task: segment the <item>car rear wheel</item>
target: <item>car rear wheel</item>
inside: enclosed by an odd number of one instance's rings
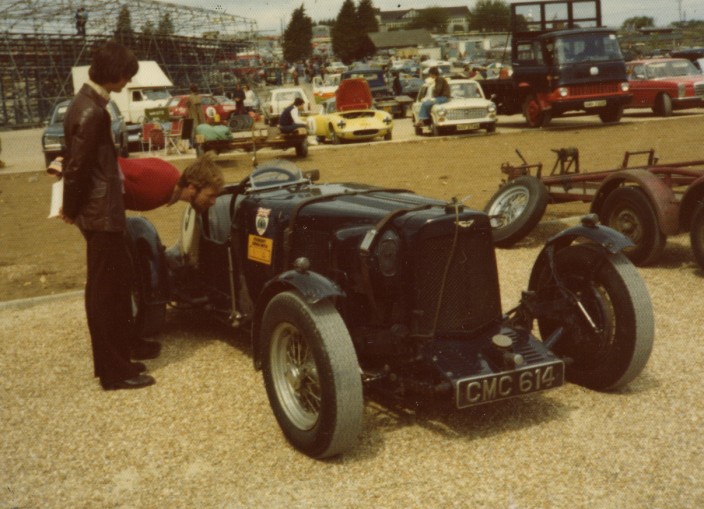
[[[536,293],[539,306],[542,301],[553,311],[549,316],[537,318],[541,337],[545,340],[562,327],[562,335],[552,349],[558,356],[572,360],[567,368],[567,377],[570,381],[592,389],[606,391],[618,389],[633,380],[644,368],[652,350],[654,331],[652,304],[647,287],[632,263],[621,253],[612,254],[593,244],[580,244],[567,247],[557,252],[553,262],[549,262],[545,253],[536,261],[528,288]],[[553,269],[557,275],[557,280],[553,275]]]
[[[528,235],[540,220],[544,213],[547,206],[549,195],[546,187],[538,178],[531,176],[521,176],[504,185],[491,197],[484,210],[489,215],[495,245],[504,248],[510,247]]]
[[[363,410],[363,398],[361,378],[356,355],[349,332],[333,304],[325,300],[310,305],[294,292],[284,292],[274,297],[264,311],[261,332],[264,382],[272,410],[286,438],[297,449],[313,458],[325,458],[342,453],[355,446],[362,426]]]
[[[690,227],[690,236],[691,246],[696,260],[700,267],[704,268],[704,201],[700,201],[697,205],[692,216]]]
[[[627,248],[623,251],[635,265],[643,266],[653,262],[659,257],[663,250],[666,242],[666,237],[660,230],[656,215],[644,191],[636,186],[628,186],[616,189],[607,197],[599,214],[602,223],[622,233],[633,241],[635,247]]]

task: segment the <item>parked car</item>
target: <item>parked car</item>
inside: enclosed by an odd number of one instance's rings
[[[341,74],[341,80],[352,79],[363,79],[367,80],[371,93],[374,107],[388,112],[392,114],[394,118],[404,118],[407,106],[413,100],[404,96],[395,97],[391,85],[386,79],[384,70],[373,68],[363,64],[360,64]]]
[[[418,76],[420,69],[420,64],[413,60],[408,59],[406,60],[398,60],[392,63],[390,71],[414,75]]]
[[[295,98],[299,97],[304,100],[304,104],[303,108],[306,115],[311,113],[311,103],[302,87],[287,87],[285,88],[275,88],[270,90],[263,104],[263,112],[268,124],[274,126],[278,124],[279,118],[283,110],[287,107],[292,104]]]
[[[410,97],[414,99],[418,96],[418,93],[424,84],[425,82],[423,79],[415,77],[401,77],[400,80],[402,87],[402,94]]]
[[[64,118],[71,100],[66,100],[57,104],[50,115],[47,125],[42,134],[42,147],[47,167],[50,162],[65,151],[64,132]],[[121,157],[129,157],[129,142],[127,128],[125,121],[117,105],[114,101],[110,100],[106,107],[111,119],[111,129],[116,149]]]
[[[342,73],[348,70],[348,66],[346,65],[342,62],[338,61],[335,61],[331,63],[325,69],[327,73],[332,74],[337,74]]]
[[[597,224],[592,217],[548,240],[533,267],[518,307],[502,312],[498,273],[489,218],[460,204],[419,196],[407,190],[381,188],[363,184],[314,183],[319,171],[304,173],[288,160],[264,162],[240,182],[228,185],[209,211],[199,214],[187,206],[181,224],[181,239],[174,248],[164,249],[157,231],[145,217],[129,217],[127,230],[134,264],[134,313],[138,334],[155,333],[163,326],[167,301],[179,309],[200,308],[214,318],[249,331],[254,368],[261,369],[271,409],[286,439],[298,450],[314,458],[334,457],[355,447],[364,422],[364,393],[384,395],[378,399],[413,408],[430,402],[458,410],[558,387],[568,380],[594,390],[613,391],[625,386],[644,369],[652,349],[654,333],[653,311],[648,290],[638,272],[620,250],[630,243],[622,234]],[[534,396],[525,404],[546,407]]]
[[[415,134],[421,135],[428,129],[433,136],[458,132],[463,132],[480,129],[485,129],[487,133],[495,132],[497,119],[495,104],[486,98],[479,83],[471,79],[447,79],[451,89],[451,99],[446,103],[434,105],[430,111],[430,118],[424,127],[415,127]],[[417,123],[422,102],[431,95],[433,84],[424,83],[420,90],[412,107],[413,122]]]
[[[218,101],[216,97],[210,94],[199,94],[201,99],[201,108],[205,116],[207,123],[227,123],[231,114],[236,110],[233,104],[224,104]],[[172,97],[166,105],[170,116],[173,118],[182,118],[188,116],[188,104],[187,106],[188,95],[179,95]]]
[[[666,117],[671,115],[673,110],[700,107],[704,106],[704,75],[687,59],[659,58],[644,60],[634,60],[626,63],[631,93],[633,98],[626,108],[651,108],[656,115]]]
[[[313,77],[312,84],[313,98],[316,103],[321,103],[327,100],[335,97],[335,93],[340,83],[340,73],[336,74],[330,74],[325,76],[325,79],[318,76]]]
[[[337,145],[342,141],[355,141],[370,140],[381,137],[385,140],[392,139],[393,121],[392,116],[387,112],[372,108],[372,98],[366,79],[349,79],[341,81],[334,98],[325,102],[323,112],[319,114],[308,117],[308,130],[310,135],[315,135],[319,142],[329,141]]]
[[[685,58],[691,61],[694,65],[700,72],[704,72],[704,47],[697,48],[687,48],[676,50],[670,52],[670,56],[674,58]]]

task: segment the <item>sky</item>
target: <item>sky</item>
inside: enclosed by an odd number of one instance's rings
[[[335,19],[344,0],[169,0],[169,2],[215,10],[223,9],[226,13],[256,19],[259,30],[266,34],[275,35],[281,33],[281,28],[286,26],[290,20],[292,12],[303,4],[307,14],[314,22],[324,19]],[[680,3],[684,19],[704,19],[704,2],[700,0],[602,0],[602,10],[603,22],[606,26],[619,27],[626,18],[637,16],[654,17],[656,26],[665,26],[679,19]],[[395,10],[436,6],[447,7],[467,5],[472,10],[476,0],[458,0],[372,0],[374,7],[384,10]],[[359,0],[354,0],[357,5]]]

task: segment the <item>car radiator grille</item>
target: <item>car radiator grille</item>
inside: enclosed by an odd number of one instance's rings
[[[356,130],[352,133],[356,136],[369,136],[378,134],[378,130],[376,129],[363,129],[359,130]]]
[[[464,108],[462,109],[457,109],[447,110],[446,118],[449,120],[478,119],[486,117],[487,113],[486,108]]]
[[[607,94],[615,94],[620,92],[620,83],[595,83],[593,84],[586,84],[569,86],[570,96],[589,96]]]
[[[699,82],[694,85],[694,87],[695,95],[704,98],[704,82]]]
[[[424,335],[477,330],[499,317],[501,313],[498,279],[490,231],[486,230],[473,232],[470,230],[459,238],[459,244],[451,260],[450,267],[443,287],[443,276],[453,241],[452,237],[433,237],[421,242],[417,249],[418,263],[416,274],[415,316],[419,316],[417,324],[417,332]],[[437,328],[433,330],[439,300],[440,304]]]

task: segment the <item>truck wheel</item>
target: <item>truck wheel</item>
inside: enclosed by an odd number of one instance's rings
[[[308,144],[307,139],[304,139],[304,140],[295,146],[296,155],[299,157],[306,157],[308,154]]]
[[[566,370],[567,378],[573,382],[595,390],[609,391],[625,386],[643,370],[651,353],[654,335],[652,303],[646,286],[633,264],[621,253],[612,254],[593,244],[580,244],[567,247],[557,252],[554,261],[554,269],[560,281],[557,285],[546,256],[539,258],[531,276],[529,289],[537,293],[538,302],[563,303],[558,314],[554,312],[547,317],[537,317],[540,334],[544,340],[559,328],[564,328],[563,334],[552,349],[559,357],[572,359]],[[585,314],[592,320],[593,326],[587,320]]]
[[[635,246],[624,250],[624,252],[633,263],[640,266],[645,266],[655,261],[661,254],[666,242],[666,237],[660,230],[656,215],[644,191],[636,186],[629,186],[616,189],[607,197],[599,214],[602,223],[620,232],[632,240]]]
[[[272,410],[287,440],[297,449],[314,458],[325,458],[345,452],[355,446],[362,426],[363,410],[362,384],[356,353],[349,333],[342,319],[332,303],[324,300],[310,305],[293,292],[284,292],[274,297],[264,311],[261,332],[264,382]]]
[[[541,106],[536,96],[531,94],[526,97],[523,106],[523,113],[529,127],[533,128],[542,127],[549,125],[551,118],[549,112],[542,110]]]
[[[653,109],[653,111],[656,115],[664,117],[668,117],[672,115],[672,101],[670,96],[666,93],[661,93],[656,99]]]
[[[691,221],[690,228],[690,236],[691,246],[696,260],[700,267],[704,268],[704,202],[700,201],[695,208]]]
[[[130,264],[130,278],[132,314],[134,333],[139,338],[156,336],[164,327],[166,313],[166,302],[151,303],[147,302],[148,295],[153,292],[150,268],[147,260],[141,255],[132,241],[127,241]]]
[[[545,211],[548,201],[548,192],[546,187],[538,178],[531,176],[521,176],[501,187],[491,198],[483,210],[489,215],[494,243],[498,247],[507,248],[524,238],[537,225]]]
[[[599,112],[599,116],[603,124],[604,123],[614,123],[619,122],[622,117],[623,111],[624,109],[622,105],[618,105],[616,106],[606,107]]]

